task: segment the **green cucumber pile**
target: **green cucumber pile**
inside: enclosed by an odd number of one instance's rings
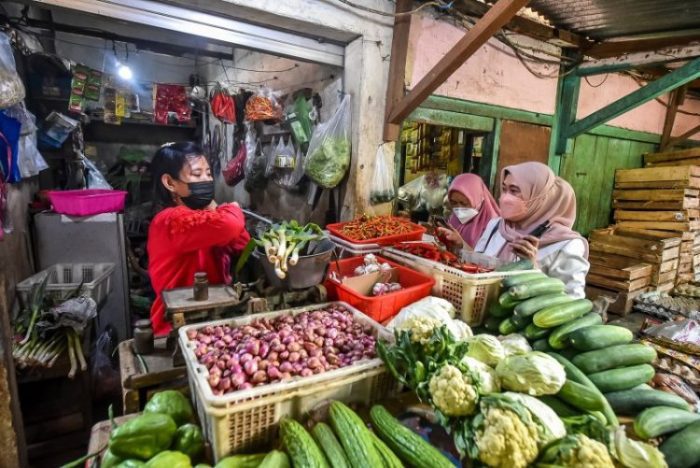
[[[568,379],[558,394],[540,398],[562,417],[571,417],[576,414],[594,415],[610,426],[618,426],[617,415],[634,419],[633,429],[640,440],[663,438],[660,448],[670,468],[689,468],[700,464],[700,416],[680,396],[654,389],[646,384],[654,378],[655,370],[652,364],[657,356],[654,348],[634,342],[633,333],[626,328],[604,324],[600,315],[592,311],[592,303],[585,299],[575,299],[564,294],[564,283],[540,273],[528,273],[504,278],[502,292],[497,303],[490,306],[488,318],[484,325],[487,330],[503,334],[519,333],[529,341],[533,349],[546,352],[562,364]]]

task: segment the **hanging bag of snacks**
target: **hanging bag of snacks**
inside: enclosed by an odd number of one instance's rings
[[[330,120],[317,126],[312,136],[304,165],[306,175],[323,188],[334,188],[342,181],[350,165],[351,153],[351,105],[350,94],[345,94],[336,112]]]
[[[389,169],[384,152],[384,145],[379,145],[376,153],[375,162],[375,168],[370,193],[370,203],[374,205],[390,202],[395,198],[396,194],[392,174]]]
[[[262,87],[258,93],[250,97],[247,102],[245,108],[245,115],[247,120],[252,121],[269,121],[267,120],[277,121],[281,119],[282,115],[282,109],[278,102],[274,92],[270,88]]]

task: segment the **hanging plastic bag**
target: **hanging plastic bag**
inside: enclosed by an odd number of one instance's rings
[[[25,99],[25,89],[23,83],[16,70],[16,66],[9,37],[5,33],[0,33],[0,108],[7,108],[19,103]]]
[[[370,203],[374,205],[390,202],[395,198],[396,194],[394,186],[393,177],[386,162],[386,156],[384,152],[384,145],[379,145],[376,153],[375,162],[375,168],[372,183],[370,190]]]
[[[245,176],[244,170],[247,160],[246,144],[241,140],[237,153],[233,159],[229,160],[222,172],[226,184],[232,187],[238,184]]]
[[[211,95],[210,104],[213,115],[224,123],[231,124],[236,122],[235,102],[229,92],[224,87],[223,89],[218,83],[213,90]]]
[[[282,137],[280,140],[280,144],[274,158],[274,169],[279,170],[290,171],[294,169],[296,160],[295,155],[295,150],[290,138],[285,145]]]
[[[23,102],[22,102],[4,111],[5,115],[13,118],[20,122],[20,136],[18,144],[18,164],[20,173],[23,178],[31,177],[48,168],[47,164],[37,148],[37,138],[36,133],[37,129],[35,116],[29,112]]]
[[[286,171],[282,176],[274,180],[275,183],[285,189],[290,190],[296,187],[304,176],[304,171],[303,166],[304,156],[300,149],[297,149],[295,158],[294,169]]]
[[[322,188],[334,188],[342,181],[350,165],[351,151],[351,110],[350,95],[346,94],[336,112],[329,121],[317,126],[312,136],[305,161],[305,173]]]
[[[262,146],[259,140],[256,139],[252,146],[252,153],[250,149],[251,145],[247,142],[247,159],[250,163],[245,173],[245,182],[244,186],[245,190],[251,193],[256,190],[261,190],[265,188],[267,184],[266,170],[267,164],[267,159],[266,155],[262,150]]]
[[[248,121],[256,121],[280,120],[282,116],[282,109],[277,100],[277,97],[271,89],[266,87],[262,87],[259,92],[249,98],[245,107],[245,116]]]
[[[114,333],[108,328],[96,340],[95,345],[91,359],[91,374],[94,387],[93,394],[98,401],[103,399],[120,393],[121,384],[119,371],[115,369],[110,357],[116,344],[109,334]]]
[[[422,204],[420,196],[423,184],[424,176],[421,176],[407,183],[399,188],[397,198],[402,206],[409,211],[421,211],[422,207]]]
[[[112,190],[113,188],[107,181],[106,179],[93,162],[88,158],[83,155],[83,161],[85,165],[86,179],[86,188],[91,189],[103,189]]]

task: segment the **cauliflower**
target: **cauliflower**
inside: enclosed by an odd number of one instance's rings
[[[430,396],[435,407],[446,416],[464,416],[472,414],[476,408],[478,398],[477,389],[473,386],[470,378],[462,373],[458,367],[447,364],[442,367],[439,371],[432,376],[429,383],[429,388]]]
[[[540,457],[539,463],[575,468],[614,468],[614,464],[611,458],[607,448],[603,443],[596,441],[582,434],[573,434],[565,437],[554,442],[545,448]]]
[[[422,345],[428,343],[433,333],[433,330],[441,326],[441,322],[437,319],[425,316],[412,316],[396,328],[400,332],[406,331],[411,333],[411,341],[416,342],[420,342]]]
[[[482,427],[475,432],[476,446],[479,452],[478,459],[489,467],[520,468],[525,468],[536,459],[538,452],[538,440],[537,430],[532,422],[528,423],[522,420],[517,413],[510,410],[496,407],[490,407],[483,411],[482,409],[483,421]]]
[[[472,357],[464,356],[460,362],[460,367],[470,378],[473,385],[475,385],[480,395],[500,392],[501,388],[500,381],[497,376],[495,370],[484,363]]]
[[[473,337],[468,340],[469,344],[467,355],[476,359],[490,366],[495,366],[506,356],[506,352],[498,338],[494,336],[486,334],[480,334]]]

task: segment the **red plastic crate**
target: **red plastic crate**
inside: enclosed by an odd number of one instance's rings
[[[346,286],[329,280],[325,284],[330,296],[336,297],[340,300],[348,303],[378,322],[383,323],[394,317],[402,308],[415,302],[429,295],[435,282],[433,278],[378,256],[377,260],[381,263],[387,263],[397,270],[398,281],[404,289],[381,296],[365,296]],[[339,277],[351,276],[356,268],[364,263],[364,257],[353,257],[330,263],[329,268],[329,275],[340,268]]]
[[[334,236],[357,245],[376,244],[383,246],[391,246],[401,242],[410,241],[421,240],[423,235],[427,230],[426,228],[414,223],[410,223],[415,229],[409,233],[387,236],[359,241],[345,236],[342,232],[342,227],[349,223],[345,222],[343,223],[327,224],[326,229]]]

